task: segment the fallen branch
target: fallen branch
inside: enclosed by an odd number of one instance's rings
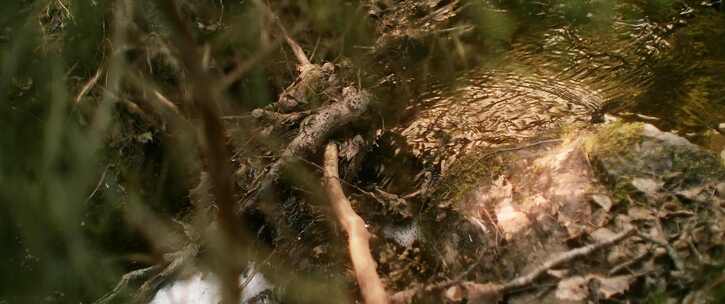
[[[325,180],[324,184],[326,193],[335,215],[348,236],[348,241],[350,256],[358,283],[360,287],[362,295],[366,304],[388,303],[388,298],[381,280],[376,271],[376,263],[373,258],[370,251],[369,242],[370,235],[366,228],[365,222],[352,208],[342,189],[339,179],[338,166],[338,149],[335,143],[329,143],[325,149],[324,174]]]
[[[399,292],[391,296],[391,303],[409,303],[417,293],[423,291],[430,292],[439,291],[446,288],[451,287],[446,293],[446,296],[455,301],[466,298],[475,303],[496,303],[504,294],[531,284],[543,274],[553,268],[580,257],[586,256],[596,251],[616,244],[632,235],[636,231],[633,229],[629,229],[616,235],[611,238],[597,243],[574,249],[560,254],[552,258],[545,262],[540,266],[526,274],[518,277],[503,284],[493,283],[487,283],[483,284],[479,283],[457,280],[448,281],[424,287],[420,287]]]

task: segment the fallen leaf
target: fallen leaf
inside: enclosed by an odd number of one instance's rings
[[[569,239],[575,239],[581,236],[585,231],[585,227],[577,222],[573,219],[569,217],[562,213],[558,213],[558,221],[567,231]]]
[[[630,275],[626,275],[611,277],[602,277],[595,275],[591,275],[591,278],[598,280],[600,282],[599,291],[600,295],[606,299],[608,299],[615,295],[622,294],[628,290],[630,286],[634,279],[634,277]]]
[[[470,282],[464,282],[462,285],[466,292],[468,296],[468,303],[475,304],[496,304],[501,302],[503,298],[500,285],[490,283],[482,284]]]
[[[514,235],[530,225],[530,222],[526,214],[515,209],[510,198],[504,198],[496,207],[496,218],[499,225],[504,232],[506,240],[510,240]]]
[[[595,274],[590,274],[585,276],[576,276],[568,278],[559,282],[555,295],[559,300],[576,301],[582,301],[588,298],[590,294],[589,285],[588,285],[591,280],[595,280],[599,282],[599,287],[598,289],[599,295],[605,299],[608,299],[616,295],[625,293],[629,288],[634,279],[634,276],[628,275],[609,277],[605,277]]]
[[[631,183],[638,190],[650,197],[655,196],[661,187],[661,183],[658,182],[652,179],[640,178],[634,178]]]
[[[600,228],[590,233],[590,235],[594,240],[598,242],[602,242],[613,238],[613,237],[617,234],[606,228]]]
[[[633,207],[628,210],[628,216],[633,220],[654,220],[654,216],[652,212],[652,211],[639,207]]]
[[[613,203],[610,197],[606,195],[600,194],[594,194],[591,199],[603,209],[606,211],[610,211],[612,206],[613,206]]]
[[[464,298],[464,292],[462,287],[458,285],[456,285],[449,287],[444,293],[444,297],[448,300],[456,303],[461,302]]]
[[[688,189],[682,190],[676,192],[677,197],[680,198],[693,202],[705,202],[707,199],[707,195],[701,195],[705,189],[707,187],[703,186],[695,186],[697,187],[692,187]]]
[[[589,278],[580,276],[574,276],[561,281],[558,283],[556,292],[555,293],[555,297],[561,300],[576,301],[582,301],[586,299],[589,295],[589,291],[588,286]]]

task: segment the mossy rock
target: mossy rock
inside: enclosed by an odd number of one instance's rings
[[[656,190],[662,192],[677,193],[691,189],[714,186],[725,180],[725,169],[719,157],[713,153],[691,143],[685,139],[674,134],[661,131],[649,124],[615,122],[601,127],[585,140],[585,148],[598,174],[613,192],[618,199],[624,199],[642,191],[632,184],[637,179],[650,181],[657,186]]]

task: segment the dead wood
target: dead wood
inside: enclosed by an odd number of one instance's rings
[[[334,132],[347,125],[362,118],[370,107],[371,99],[370,94],[363,90],[359,90],[354,87],[345,87],[342,92],[342,99],[323,108],[308,118],[301,124],[299,132],[282,153],[279,159],[273,163],[263,179],[256,194],[242,205],[239,211],[241,212],[255,205],[260,200],[269,199],[282,171],[290,165],[294,160],[302,158],[319,150]]]
[[[283,127],[290,127],[296,124],[306,117],[312,112],[308,111],[305,111],[289,113],[281,113],[264,109],[256,109],[251,112],[251,116],[256,119],[266,122],[271,123],[276,126]]]
[[[467,299],[474,303],[497,303],[505,294],[517,289],[530,285],[543,274],[549,270],[580,257],[586,256],[598,250],[612,246],[633,235],[636,229],[628,229],[606,240],[571,250],[557,255],[551,258],[535,269],[524,275],[511,280],[503,284],[495,283],[479,283],[467,281],[454,280],[440,283],[424,287],[420,287],[397,292],[391,296],[391,303],[410,303],[414,296],[420,292],[436,292],[448,288],[446,291],[446,297],[453,301],[459,301],[463,299]]]
[[[342,226],[348,237],[349,252],[356,278],[365,302],[368,304],[388,303],[388,298],[381,280],[376,271],[376,263],[372,256],[369,245],[370,234],[367,230],[364,220],[353,210],[349,201],[346,197],[339,181],[338,160],[338,150],[337,145],[333,143],[329,143],[326,148],[325,152],[324,171],[324,185],[328,200],[340,225]]]

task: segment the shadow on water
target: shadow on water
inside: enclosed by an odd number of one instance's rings
[[[703,17],[696,20],[684,30],[676,34],[672,53],[654,68],[655,75],[651,88],[637,100],[637,104],[630,111],[658,118],[652,123],[663,129],[675,131],[695,142],[717,152],[725,148],[725,96],[725,85],[723,81],[725,74],[725,13],[713,11],[705,11]]]

